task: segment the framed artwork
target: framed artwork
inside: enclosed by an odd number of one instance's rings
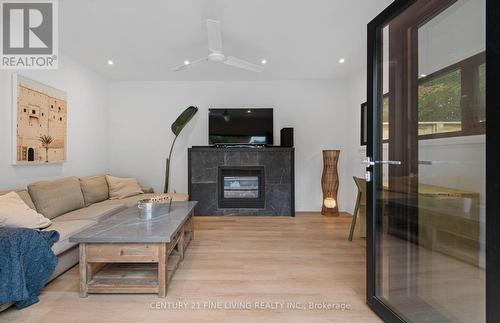
[[[361,119],[360,130],[361,128],[360,135],[360,145],[363,146],[367,145],[368,135],[367,129],[368,119],[368,107],[366,102],[361,104]]]
[[[13,142],[13,165],[26,164],[61,163],[66,161],[67,145],[67,97],[65,92],[15,73],[12,80]]]

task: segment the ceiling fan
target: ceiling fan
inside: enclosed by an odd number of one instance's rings
[[[210,61],[224,64],[249,71],[256,72],[263,72],[263,67],[241,59],[231,56],[225,56],[223,53],[222,43],[221,26],[220,21],[208,19],[207,20],[208,47],[210,54],[206,57],[192,61],[193,62],[186,61],[181,65],[174,67],[173,70],[175,72],[187,69],[189,67],[203,62]]]

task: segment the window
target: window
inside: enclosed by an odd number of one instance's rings
[[[368,129],[367,131],[368,123],[368,109],[367,102],[361,103],[361,122],[360,145],[362,146],[367,145],[368,137]],[[387,93],[383,97],[383,116],[382,114],[383,122],[383,142],[387,142],[389,137],[389,97]]]
[[[461,108],[461,70],[458,68],[442,74],[428,80],[424,76],[421,80],[418,91],[418,135],[424,135],[448,132],[455,132],[463,130],[461,121],[462,117]]]
[[[486,119],[486,66],[484,62],[478,68],[479,88],[477,94],[478,92],[478,101],[477,110],[474,115],[478,118],[474,121],[476,121],[478,125],[482,126],[484,130]]]
[[[418,117],[419,121],[418,132],[420,139],[428,139],[440,137],[462,136],[466,135],[481,134],[485,132],[485,76],[484,53],[481,53],[426,76],[422,76],[419,80],[418,97]]]
[[[485,53],[482,52],[431,74],[419,77],[418,100],[418,117],[419,121],[418,130],[419,139],[426,139],[484,134],[486,118],[485,89],[486,82],[485,75]],[[389,138],[389,92],[383,95],[383,141],[387,142]],[[363,102],[361,117],[361,145],[366,145],[367,137],[367,105]]]
[[[386,93],[383,97],[383,113],[382,117],[383,121],[383,133],[382,131],[383,136],[382,138],[385,143],[389,138],[389,97]]]

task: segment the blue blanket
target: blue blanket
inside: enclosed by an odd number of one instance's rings
[[[14,302],[18,308],[23,308],[38,302],[38,295],[45,285],[53,272],[57,264],[57,258],[50,248],[59,238],[59,233],[56,231],[43,231],[21,228],[0,228],[0,304]]]

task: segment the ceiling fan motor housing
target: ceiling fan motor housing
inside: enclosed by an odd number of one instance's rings
[[[213,52],[209,54],[208,59],[215,62],[221,62],[225,60],[225,56],[221,53],[217,52]]]

